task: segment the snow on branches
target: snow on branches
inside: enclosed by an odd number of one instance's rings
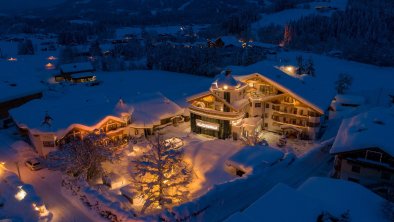
[[[142,205],[141,213],[143,214],[148,210],[152,211],[169,207],[187,200],[189,193],[187,186],[192,182],[192,169],[184,160],[184,154],[182,149],[176,149],[169,145],[165,145],[164,142],[158,137],[156,143],[151,143],[151,148],[134,161],[133,160],[134,168],[132,174],[138,195],[145,200],[143,207]]]
[[[88,181],[97,178],[101,177],[104,173],[104,171],[101,164],[105,161],[113,161],[115,157],[112,147],[110,144],[110,140],[104,133],[96,132],[87,134],[83,139],[76,139],[66,144],[61,148],[69,154],[66,161],[67,171],[74,175],[74,176],[84,178]]]

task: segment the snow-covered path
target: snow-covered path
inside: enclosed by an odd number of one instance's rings
[[[63,196],[61,192],[61,179],[62,177],[60,172],[52,171],[45,169],[39,171],[33,172],[29,170],[25,167],[21,167],[22,176],[24,176],[23,181],[26,183],[32,184],[35,188],[37,193],[42,197],[48,208],[52,212],[54,216],[52,221],[57,222],[81,222],[98,221],[98,218],[94,217],[94,212],[86,212],[88,211],[81,203],[76,201],[73,203]]]
[[[326,149],[322,150],[321,147],[317,147],[302,158],[297,160],[292,164],[288,165],[289,161],[283,161],[271,167],[265,172],[251,176],[247,180],[237,184],[236,191],[233,184],[232,188],[228,186],[221,189],[216,189],[214,193],[211,193],[209,198],[196,202],[197,206],[202,208],[196,210],[204,209],[197,217],[192,217],[196,221],[222,221],[239,210],[243,210],[280,182],[296,188],[308,178],[314,176],[327,176],[332,164],[332,155],[331,157]]]
[[[23,157],[29,156],[28,152],[22,154],[16,154],[13,148],[15,140],[16,139],[11,136],[9,131],[1,130],[0,133],[0,161],[4,161],[7,169],[17,174],[15,161],[19,162],[21,176],[22,182],[33,185],[38,195],[42,198],[48,209],[53,215],[52,222],[79,222],[100,221],[100,218],[93,213],[95,212],[90,212],[78,201],[71,202],[61,194],[61,173],[56,171],[50,171],[46,169],[34,172],[29,170],[23,163],[24,161]]]

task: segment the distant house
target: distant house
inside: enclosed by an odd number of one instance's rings
[[[254,170],[258,168],[263,168],[271,166],[275,164],[283,157],[284,153],[276,149],[266,146],[259,146],[247,146],[243,148],[238,152],[231,156],[225,163],[225,170],[229,173],[233,175],[242,176],[245,174],[250,174]]]
[[[376,108],[348,119],[343,120],[330,153],[335,155],[335,162],[334,166],[335,172],[335,176],[342,179],[356,182],[372,188],[378,187],[383,188],[387,185],[391,185],[391,189],[393,189],[394,179],[394,108]]]
[[[20,94],[13,97],[5,98],[2,100],[0,100],[0,120],[5,119],[6,120],[1,121],[0,124],[0,128],[3,127],[7,127],[11,122],[7,120],[4,118],[7,118],[9,115],[8,111],[13,108],[20,106],[34,99],[38,99],[42,97],[42,91],[40,90],[35,90],[37,91],[33,91]]]
[[[336,95],[332,102],[331,103],[329,109],[329,117],[332,118],[336,117],[341,114],[344,115],[355,110],[359,107],[365,104],[365,98],[361,96],[353,95]]]
[[[383,207],[385,200],[362,186],[357,184],[346,181],[328,178],[318,177],[313,177],[308,179],[298,188],[294,188],[284,184],[279,183],[257,200],[245,209],[234,214],[229,217],[225,222],[237,222],[241,221],[250,222],[259,222],[263,221],[274,222],[301,222],[346,221],[362,221],[366,222],[379,221],[390,221],[389,217],[384,214]],[[350,220],[344,220],[347,216]],[[239,199],[242,200],[242,195]]]
[[[8,119],[9,115],[9,110],[20,106],[34,99],[42,98],[44,87],[37,81],[36,83],[33,79],[17,78],[19,76],[5,76],[6,81],[0,81],[0,128],[9,126],[13,122]]]
[[[81,62],[83,63],[79,63],[65,64],[60,66],[60,74],[55,76],[55,81],[59,82],[62,81],[67,81],[76,83],[87,82],[95,81],[96,77],[93,73],[95,70],[91,63],[89,62]]]

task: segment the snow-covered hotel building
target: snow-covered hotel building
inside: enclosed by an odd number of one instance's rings
[[[219,75],[213,83],[208,91],[192,96],[188,98],[192,132],[213,136],[222,139],[231,138],[235,139],[252,137],[262,129],[285,134],[290,137],[294,137],[308,139],[314,139],[320,128],[321,118],[324,113],[323,109],[313,104],[284,86],[261,74],[256,73],[248,75],[234,77],[228,69]]]
[[[104,96],[98,91],[95,93],[84,94],[79,91],[81,95],[65,95],[59,98],[51,99],[48,95],[41,100],[34,100],[18,108],[11,110],[11,115],[15,122],[22,132],[28,136],[31,143],[41,156],[45,156],[50,152],[57,149],[60,145],[65,144],[76,138],[82,138],[86,135],[97,130],[105,133],[114,142],[120,141],[127,137],[139,137],[153,134],[155,130],[182,120],[184,112],[184,109],[180,107],[160,93],[154,93],[124,97],[121,99],[118,97],[107,95],[103,92]]]

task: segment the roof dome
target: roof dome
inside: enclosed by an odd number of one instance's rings
[[[222,72],[217,76],[217,79],[212,83],[212,87],[216,89],[219,88],[226,88],[231,89],[240,87],[242,84],[242,83],[234,78],[231,73],[231,70],[227,70]]]

